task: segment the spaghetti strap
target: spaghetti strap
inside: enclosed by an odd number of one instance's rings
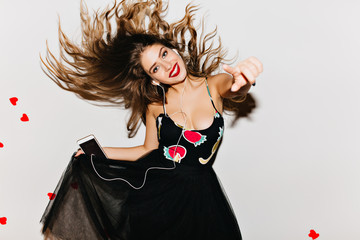
[[[213,106],[216,112],[218,112],[218,110],[216,108],[211,95],[207,81],[207,77],[206,76],[205,81],[206,85],[208,94],[209,94],[210,99]]]

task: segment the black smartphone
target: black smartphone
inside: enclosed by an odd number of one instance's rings
[[[91,134],[87,136],[78,140],[77,143],[78,143],[80,147],[86,155],[90,156],[93,154],[98,158],[107,159],[107,157],[105,153],[100,145],[94,135]]]

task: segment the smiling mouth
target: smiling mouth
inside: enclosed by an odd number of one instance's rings
[[[179,75],[180,71],[180,69],[178,63],[176,63],[173,67],[169,75],[169,78],[175,77]]]

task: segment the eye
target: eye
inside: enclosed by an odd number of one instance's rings
[[[168,52],[166,49],[162,54],[162,58],[165,58],[167,56]],[[159,67],[160,66],[156,66],[156,68],[155,66],[152,72],[155,73],[158,71]]]

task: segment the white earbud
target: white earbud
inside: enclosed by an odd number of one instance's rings
[[[179,52],[175,49],[172,49],[176,54],[180,56]]]
[[[154,80],[152,80],[152,83],[155,85],[159,86],[161,84],[159,83]]]

